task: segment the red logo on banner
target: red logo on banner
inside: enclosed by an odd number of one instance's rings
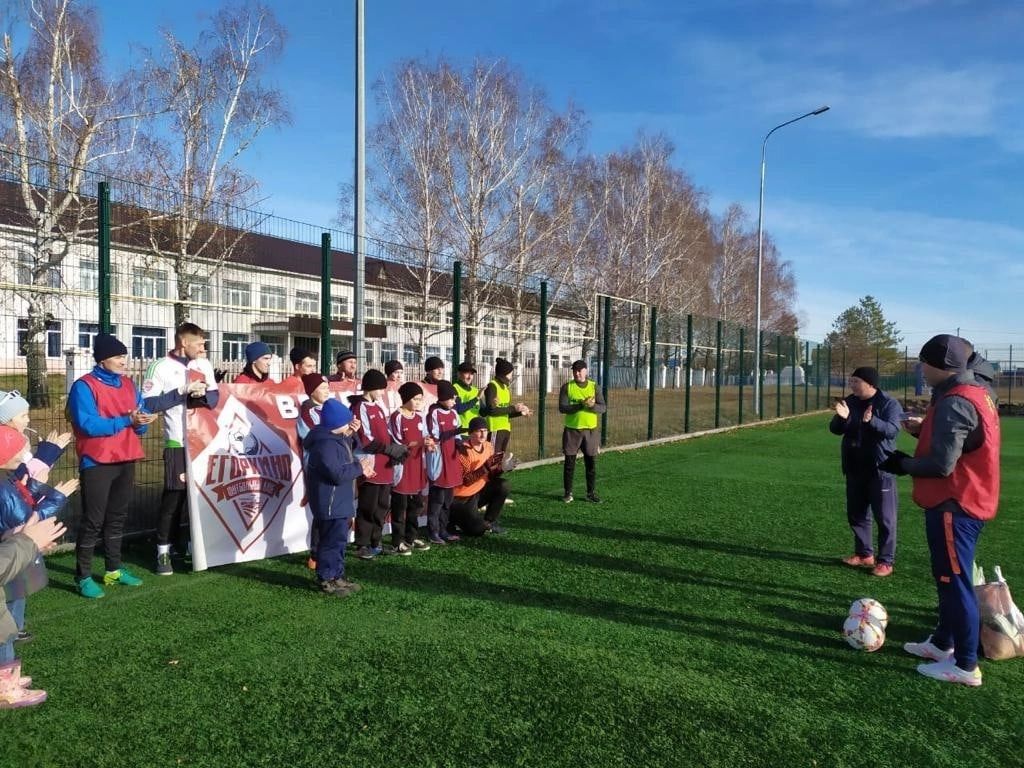
[[[300,461],[288,441],[237,398],[230,395],[217,418],[218,430],[192,463],[193,479],[201,496],[213,511],[239,549],[243,553],[259,539],[292,500],[292,491],[300,472]]]

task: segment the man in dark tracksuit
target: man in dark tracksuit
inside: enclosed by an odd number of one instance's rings
[[[977,661],[980,624],[979,611],[973,585],[973,563],[976,543],[985,522],[996,515],[999,497],[1000,426],[998,412],[992,398],[967,367],[971,351],[967,341],[945,333],[931,338],[920,352],[925,379],[932,388],[932,401],[923,420],[908,420],[904,427],[919,440],[913,458],[897,451],[885,461],[885,467],[895,473],[913,476],[913,501],[925,510],[925,529],[938,596],[938,623],[930,636],[921,642],[904,644],[906,652],[932,662],[918,665],[918,672],[933,679],[975,687],[983,683]]]
[[[854,535],[854,555],[843,559],[846,565],[872,567],[874,576],[886,577],[892,573],[896,543],[897,513],[897,495],[893,475],[878,467],[895,449],[895,441],[899,431],[902,408],[896,400],[878,388],[879,378],[876,369],[864,366],[856,369],[850,377],[851,394],[834,405],[836,412],[829,425],[831,433],[843,436],[841,447],[842,470],[846,478],[846,489],[848,521]],[[872,544],[872,511],[878,528],[878,556],[876,561]]]

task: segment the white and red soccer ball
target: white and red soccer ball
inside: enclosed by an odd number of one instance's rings
[[[885,640],[885,631],[888,621],[888,614],[884,607],[877,601],[871,598],[860,598],[851,605],[848,617],[843,626],[843,635],[849,645],[855,649],[873,652],[881,648]]]

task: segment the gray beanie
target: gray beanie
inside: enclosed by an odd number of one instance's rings
[[[28,402],[21,395],[19,391],[13,390],[8,392],[0,391],[0,425],[6,425],[15,417],[24,412],[28,411],[30,407]]]

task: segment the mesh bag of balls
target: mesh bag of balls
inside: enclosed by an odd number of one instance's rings
[[[843,626],[843,635],[849,645],[855,649],[872,652],[881,648],[885,640],[885,630],[888,623],[888,613],[882,604],[876,600],[866,597],[855,600],[851,605],[848,617]]]

